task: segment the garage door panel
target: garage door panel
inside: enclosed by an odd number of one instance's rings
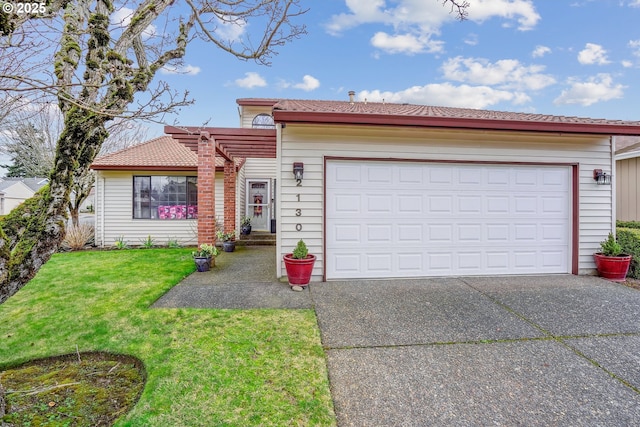
[[[347,193],[337,193],[328,203],[327,208],[331,211],[338,215],[343,214],[360,214],[362,211],[362,206],[361,199],[359,194]]]
[[[478,168],[471,167],[463,169],[457,171],[458,178],[457,180],[459,184],[464,185],[473,186],[477,187],[483,184],[482,175],[482,169]]]
[[[343,186],[347,185],[360,184],[361,180],[361,167],[353,167],[345,165],[336,165],[332,174],[329,178],[328,184],[335,186]]]
[[[569,167],[479,165],[395,162],[357,161],[328,161],[327,165],[326,208],[326,234],[327,278],[362,278],[497,274],[569,273],[571,216],[571,176]]]

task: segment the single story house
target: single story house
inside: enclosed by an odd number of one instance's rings
[[[48,178],[0,178],[0,215],[5,215],[7,214],[21,203],[30,198],[41,188],[48,183]]]
[[[158,244],[165,244],[172,240],[183,245],[196,245],[198,241],[198,187],[198,175],[203,173],[198,167],[198,154],[170,136],[164,136],[97,158],[91,168],[96,171],[95,196],[95,240],[98,247],[109,247],[121,238],[132,245],[139,245],[150,236]],[[275,175],[275,159],[248,159],[237,157],[230,168],[235,177],[225,183],[224,179],[225,161],[219,155],[215,160],[215,197],[213,190],[209,190],[215,200],[215,215],[211,219],[213,225],[217,220],[222,227],[226,221],[228,231],[234,230],[246,211],[239,198],[244,198],[246,186],[255,187],[266,184],[262,177]],[[266,220],[269,213],[265,210],[265,216],[254,221],[254,230],[267,230],[271,225],[271,219]]]
[[[226,230],[236,230],[239,218],[246,214],[262,224],[257,228],[268,229],[267,220],[275,223],[277,254],[275,262],[279,277],[286,275],[281,255],[290,252],[301,238],[317,257],[313,280],[367,278],[557,273],[590,274],[595,271],[592,254],[599,249],[599,244],[615,226],[615,143],[617,135],[640,136],[640,122],[582,118],[403,104],[359,102],[350,94],[349,101],[323,101],[276,99],[238,99],[241,128],[187,127],[165,126],[165,133],[191,151],[189,168],[172,173],[197,179],[197,219],[186,217],[185,223],[197,223],[197,242],[211,242],[215,239],[215,219],[221,216]],[[144,176],[167,175],[173,158],[167,154],[166,164],[145,169],[140,165],[128,165],[126,170],[105,169],[104,159],[97,161],[99,180],[96,202],[99,221],[109,222],[114,213],[120,228],[109,236],[156,227],[174,227],[153,217],[155,205],[142,217],[137,198],[146,197],[141,190],[154,185],[140,182]],[[223,193],[224,203],[220,209],[219,193]]]
[[[617,137],[615,161],[616,159],[616,219],[623,221],[640,221],[640,137]]]

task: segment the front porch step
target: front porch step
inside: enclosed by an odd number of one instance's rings
[[[276,234],[274,233],[257,231],[253,231],[248,235],[240,235],[240,238],[236,241],[237,245],[248,246],[276,246]]]

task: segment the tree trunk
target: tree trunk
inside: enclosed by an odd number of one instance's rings
[[[79,225],[79,208],[75,207],[70,207],[69,210],[70,215],[71,219],[71,223],[73,227],[78,227]]]
[[[74,174],[88,170],[97,151],[108,134],[104,126],[106,119],[81,109],[73,107],[65,116],[65,129],[59,139],[54,168],[50,176],[49,185],[40,190],[36,195],[16,208],[0,222],[0,304],[7,300],[27,283],[39,269],[58,249],[64,237],[67,218],[67,211]]]

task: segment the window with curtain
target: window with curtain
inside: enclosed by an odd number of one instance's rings
[[[155,219],[162,220],[197,219],[197,177],[189,176],[133,176],[133,219]]]

